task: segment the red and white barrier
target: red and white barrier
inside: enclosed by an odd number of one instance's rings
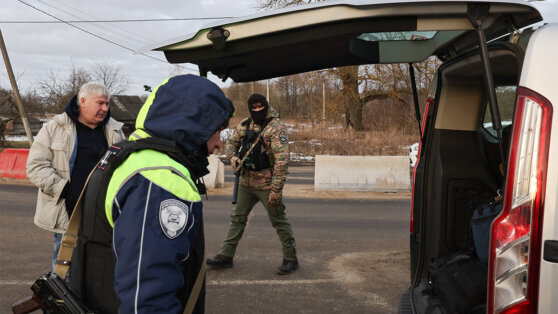
[[[25,171],[27,159],[29,153],[29,149],[4,149],[0,154],[0,177],[4,177],[22,179],[26,179],[26,171]]]

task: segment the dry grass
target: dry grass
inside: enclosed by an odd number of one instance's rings
[[[395,126],[380,128],[377,127],[372,130],[362,131],[355,131],[351,129],[346,129],[342,124],[311,124],[306,121],[290,120],[281,120],[286,124],[289,129],[289,134],[290,150],[293,155],[298,156],[333,155],[365,155],[376,156],[380,155],[387,156],[408,155],[408,146],[418,141],[418,137],[417,132],[413,129],[408,127],[404,128],[398,128]],[[229,128],[234,128],[244,117],[233,117],[230,122]],[[218,154],[223,152],[219,151]]]
[[[399,130],[395,127],[381,130],[369,131],[356,131],[337,125],[315,125],[299,124],[291,122],[286,122],[293,126],[292,131],[289,135],[290,146],[291,152],[310,156],[327,154],[332,155],[404,155],[408,154],[408,146],[418,141],[417,135],[403,130]]]

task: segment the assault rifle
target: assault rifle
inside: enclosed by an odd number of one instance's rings
[[[31,287],[34,295],[18,301],[12,305],[12,312],[15,314],[21,314],[30,313],[37,310],[47,310],[51,313],[56,314],[72,314],[76,313],[83,314],[95,313],[90,310],[70,291],[62,280],[54,273],[48,273],[39,277]]]
[[[256,146],[260,140],[261,140],[263,131],[265,127],[261,130],[256,139],[244,156],[236,168],[232,164],[235,177],[234,187],[233,194],[233,199],[232,204],[236,204],[237,202],[238,190],[240,173],[243,165],[247,158],[251,152]]]

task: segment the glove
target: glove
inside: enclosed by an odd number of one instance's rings
[[[269,205],[274,207],[279,206],[281,205],[282,201],[282,197],[281,192],[279,192],[271,191],[269,195],[268,200]]]
[[[233,156],[234,157],[231,157],[230,161],[231,163],[232,168],[233,166],[233,171],[236,171],[240,162],[240,160],[237,156]]]

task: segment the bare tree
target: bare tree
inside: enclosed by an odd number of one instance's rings
[[[95,80],[104,84],[112,94],[120,94],[127,90],[129,80],[121,73],[120,68],[109,64],[98,64],[90,71],[80,67],[76,67],[72,62],[69,73],[65,78],[61,73],[56,73],[51,69],[48,74],[37,82],[42,100],[46,109],[51,112],[57,113],[62,112],[65,105],[69,100],[78,93],[81,86],[90,81]]]
[[[106,64],[96,64],[93,70],[91,75],[92,79],[98,81],[106,86],[113,95],[121,94],[127,90],[129,83],[128,79],[121,74],[121,70],[119,66],[114,66],[110,64],[104,63]]]
[[[256,7],[262,9],[277,9],[285,7],[298,5],[307,4],[314,2],[319,2],[325,0],[257,0],[258,3],[257,3]]]
[[[65,105],[71,98],[79,92],[79,88],[85,83],[91,80],[90,74],[82,68],[77,68],[72,64],[70,68],[70,72],[66,78],[61,79],[60,74],[56,73],[51,69],[47,77],[40,80],[37,83],[41,92],[42,97],[48,111],[57,113],[62,112]]]
[[[363,101],[359,98],[358,84],[358,66],[350,66],[331,70],[331,74],[337,74],[339,79],[343,84],[342,92],[343,98],[342,102],[343,102],[345,110],[346,126],[354,128],[356,130],[363,130],[364,128],[362,121],[362,113]],[[316,2],[320,2],[323,0],[257,0],[258,4],[257,7],[264,9],[275,9],[290,6],[294,6]]]
[[[372,100],[391,100],[396,104],[408,107],[413,104],[409,101],[412,92],[409,73],[408,64],[392,64],[388,65],[354,66],[335,68],[327,70],[334,80],[340,82],[341,94],[333,97],[333,102],[339,103],[344,113],[346,126],[358,130],[364,130],[363,117],[363,109],[365,104]],[[419,94],[425,96],[433,75],[439,63],[438,59],[430,58],[423,62],[415,65],[415,73]],[[258,8],[267,9],[274,9],[323,1],[321,0],[256,0]],[[389,33],[389,37],[397,37],[399,33]],[[296,96],[287,94],[288,101]],[[282,82],[284,86],[286,82]]]

